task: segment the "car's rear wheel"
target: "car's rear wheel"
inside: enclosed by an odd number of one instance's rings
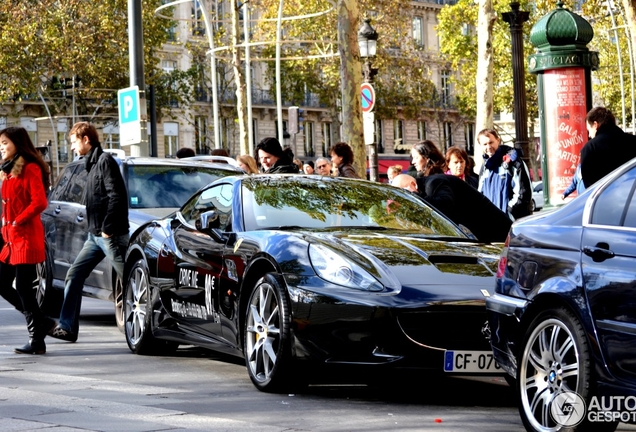
[[[290,343],[290,307],[284,287],[284,283],[272,274],[267,274],[258,280],[250,296],[247,307],[244,331],[244,353],[249,376],[253,383],[259,390],[269,392],[278,392],[288,390],[292,373],[292,363]]]
[[[133,266],[124,289],[123,300],[123,310],[124,332],[128,346],[134,354],[167,354],[175,350],[179,345],[172,342],[162,341],[155,338],[152,333],[152,313],[151,290],[149,282],[149,274],[147,265],[144,259],[139,259]]]
[[[585,417],[585,408],[591,397],[591,378],[593,367],[584,327],[572,313],[562,308],[544,311],[533,320],[526,333],[523,343],[523,348],[518,363],[517,390],[519,398],[519,410],[524,425],[528,431],[588,430],[592,429],[605,431],[614,430],[618,424],[606,423],[590,424]],[[564,412],[561,408],[566,405],[573,409]]]
[[[63,291],[53,288],[52,279],[52,271],[50,255],[49,255],[47,247],[45,261],[36,265],[37,278],[34,281],[34,289],[36,293],[36,298],[39,306],[44,313],[48,316],[57,318],[60,314],[63,301]]]

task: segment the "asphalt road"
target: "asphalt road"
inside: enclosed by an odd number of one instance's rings
[[[75,344],[47,338],[47,355],[33,356],[14,354],[13,348],[26,343],[27,333],[23,317],[0,298],[0,431],[52,430],[57,431],[233,431],[283,432],[298,431],[495,431],[510,432],[523,430],[511,390],[501,378],[461,379],[457,378],[431,379],[421,377],[395,382],[390,385],[372,386],[347,384],[346,380],[335,385],[313,385],[301,394],[268,394],[257,391],[251,383],[242,362],[193,347],[182,347],[172,356],[139,356],[131,354],[122,335],[116,328],[111,305],[107,302],[84,299],[79,339]],[[636,430],[630,426],[620,430]]]

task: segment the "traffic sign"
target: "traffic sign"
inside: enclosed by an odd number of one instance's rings
[[[361,86],[362,112],[371,112],[374,106],[375,102],[375,92],[373,86],[369,83],[363,83]]]
[[[129,145],[141,143],[141,126],[139,94],[139,89],[137,85],[129,88],[122,89],[118,91],[118,100],[120,143],[122,145]]]

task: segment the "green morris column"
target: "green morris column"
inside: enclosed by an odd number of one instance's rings
[[[542,170],[546,203],[554,205],[560,202],[560,196],[569,185],[579,162],[580,152],[588,138],[585,119],[587,112],[592,108],[591,70],[598,69],[599,61],[598,53],[590,51],[586,46],[593,38],[594,34],[592,27],[588,21],[564,7],[563,3],[559,1],[556,9],[541,18],[531,30],[530,40],[537,52],[529,57],[528,63],[530,72],[537,75],[542,154]]]

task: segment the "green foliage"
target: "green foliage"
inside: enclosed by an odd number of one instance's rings
[[[477,32],[478,4],[472,0],[459,0],[455,5],[443,7],[439,15],[438,34],[440,38],[440,49],[444,59],[450,63],[452,70],[460,72],[453,77],[460,110],[468,116],[476,116],[476,77],[478,53],[477,48],[478,39]],[[513,94],[512,55],[510,25],[502,20],[501,13],[510,12],[510,2],[506,0],[494,0],[493,5],[497,15],[493,28],[494,87],[493,102],[495,112],[513,112]],[[523,24],[524,46],[524,61],[535,51],[529,41],[530,30],[538,20],[555,7],[552,2],[541,1],[520,1],[521,10],[530,12],[529,21]],[[538,114],[538,103],[536,87],[536,76],[527,72],[525,77],[528,113],[530,118],[535,118]]]
[[[373,81],[378,99],[374,110],[378,116],[389,118],[394,117],[416,118],[422,114],[426,107],[434,106],[436,97],[435,86],[430,79],[430,67],[432,59],[430,52],[415,45],[411,36],[413,11],[410,3],[397,0],[360,1],[359,10],[367,12],[372,19],[372,25],[380,35],[377,55],[371,64],[380,71]],[[284,40],[300,41],[294,44],[287,43],[282,45],[282,57],[298,59],[283,61],[281,65],[281,86],[284,101],[301,105],[307,93],[317,94],[322,103],[335,113],[341,96],[340,81],[340,57],[318,58],[308,58],[322,53],[337,52],[337,17],[335,11],[328,14],[303,20],[285,21],[283,25]],[[323,0],[291,0],[285,2],[283,16],[314,13],[328,9],[329,3]],[[275,40],[276,22],[272,21],[259,24],[259,30],[255,35],[256,40]],[[277,17],[279,1],[275,0],[266,0],[261,3],[265,11],[262,17],[272,19]],[[263,57],[274,59],[276,47],[272,44],[265,47],[262,53]],[[275,68],[273,60],[269,65],[267,77],[275,90]]]
[[[0,2],[0,75],[3,85],[0,89],[0,100],[15,101],[35,98],[39,92],[53,102],[52,108],[62,109],[69,90],[60,85],[58,78],[80,77],[82,83],[75,93],[81,105],[85,105],[87,111],[92,104],[115,100],[117,89],[129,86],[127,0],[103,0],[96,2],[88,2],[84,0],[41,0],[37,1],[13,0]],[[157,51],[167,40],[167,30],[174,24],[169,20],[154,17],[154,10],[161,4],[161,0],[145,0],[143,4],[144,54],[146,74],[151,76],[160,61]],[[148,84],[154,83],[150,78]]]

